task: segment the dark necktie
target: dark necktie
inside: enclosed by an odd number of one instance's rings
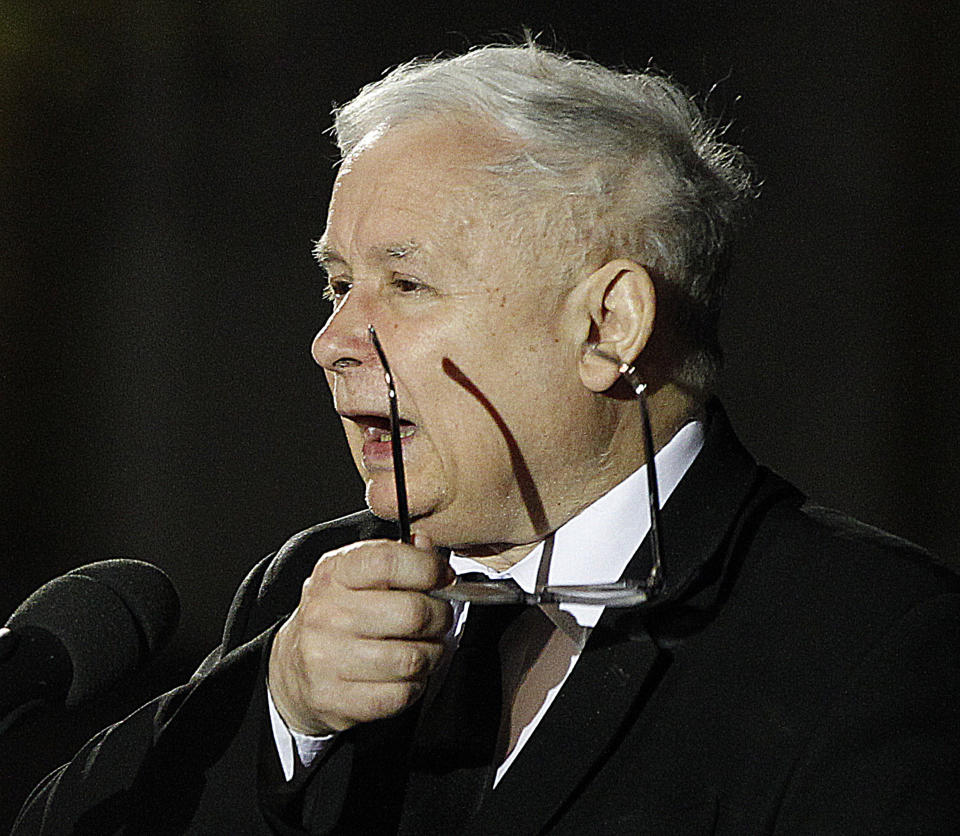
[[[501,663],[498,646],[504,631],[525,608],[521,605],[472,605],[459,643],[441,688],[431,703],[424,709],[411,753],[410,771],[400,832],[412,834],[450,834],[458,832],[479,807],[493,780],[502,709],[501,696]]]

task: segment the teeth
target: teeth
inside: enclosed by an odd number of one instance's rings
[[[402,427],[399,434],[401,439],[409,437],[413,435],[415,430],[414,426]],[[390,432],[381,432],[376,440],[382,443],[388,442],[391,440],[391,436]]]

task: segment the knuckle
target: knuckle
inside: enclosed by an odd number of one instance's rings
[[[435,587],[447,581],[448,562],[446,558],[439,556],[431,556],[428,566],[429,577],[431,586]]]
[[[323,637],[323,641],[329,641],[337,635],[345,635],[352,632],[354,625],[354,618],[349,608],[330,600],[312,601],[301,605],[298,610],[298,618],[300,631],[312,637]]]
[[[311,630],[323,627],[327,617],[329,608],[316,600],[312,598],[301,602],[296,612],[296,619],[301,627]]]
[[[434,620],[438,633],[443,634],[447,633],[453,627],[453,609],[450,603],[443,601],[433,601],[434,613]]]
[[[415,678],[424,673],[428,666],[428,658],[422,649],[415,645],[406,645],[398,649],[395,667],[401,678],[406,679]]]
[[[337,564],[338,577],[349,584],[365,585],[382,581],[391,577],[396,567],[396,553],[389,542],[381,541],[366,541],[346,547],[341,552],[342,557]]]
[[[362,555],[360,566],[363,572],[364,577],[378,580],[391,577],[395,566],[395,556],[378,549],[372,549]]]
[[[321,600],[330,593],[334,578],[334,569],[332,564],[326,563],[321,559],[303,583],[301,590],[301,601],[316,601]]]
[[[330,633],[347,634],[352,632],[354,627],[354,620],[353,615],[347,608],[331,606],[318,611],[316,615],[318,629]]]
[[[401,614],[401,624],[403,631],[409,635],[422,635],[428,631],[433,620],[431,611],[425,600],[422,600],[422,596],[409,596]]]
[[[336,569],[341,560],[345,549],[338,549],[333,551],[323,554],[315,564],[308,581],[315,579],[317,580],[329,577]]]

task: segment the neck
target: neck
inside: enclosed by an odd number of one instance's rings
[[[493,570],[500,572],[505,571],[520,561],[536,548],[540,540],[519,545],[503,544],[497,544],[461,549],[457,549],[458,554],[471,558]]]
[[[693,420],[703,420],[705,416],[705,407],[703,401],[673,383],[669,383],[647,396],[655,451],[659,452],[676,434],[684,425]]]
[[[523,543],[495,543],[456,548],[457,553],[469,557],[498,572],[505,571],[525,557],[544,539],[586,508],[646,463],[643,447],[638,406],[628,401],[623,404],[625,418],[619,421],[606,454],[596,463],[595,472],[598,478],[588,480],[575,486],[576,496],[567,506],[567,512],[548,531],[540,533],[531,541]],[[655,451],[659,452],[685,424],[702,416],[702,404],[673,384],[668,384],[647,396]],[[591,490],[583,491],[584,484],[590,485]]]

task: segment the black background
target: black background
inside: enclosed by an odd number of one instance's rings
[[[0,741],[0,828],[31,785],[99,727],[184,677],[213,645],[233,590],[251,564],[301,527],[360,507],[363,497],[308,344],[327,314],[309,248],[321,231],[336,155],[326,136],[330,107],[402,60],[520,35],[524,24],[549,42],[612,65],[661,67],[693,91],[710,92],[709,105],[756,163],[765,184],[756,215],[739,248],[724,328],[728,360],[723,393],[736,427],[760,459],[797,482],[812,498],[912,539],[957,562],[958,410],[955,392],[960,311],[957,268],[960,210],[960,87],[957,49],[960,13],[954,3],[854,2],[782,3],[652,1],[618,4],[463,2],[381,5],[368,2],[144,2],[0,0],[0,621],[39,584],[75,566],[112,556],[140,557],[167,569],[181,593],[184,611],[179,638],[145,676],[83,711],[33,718]]]

